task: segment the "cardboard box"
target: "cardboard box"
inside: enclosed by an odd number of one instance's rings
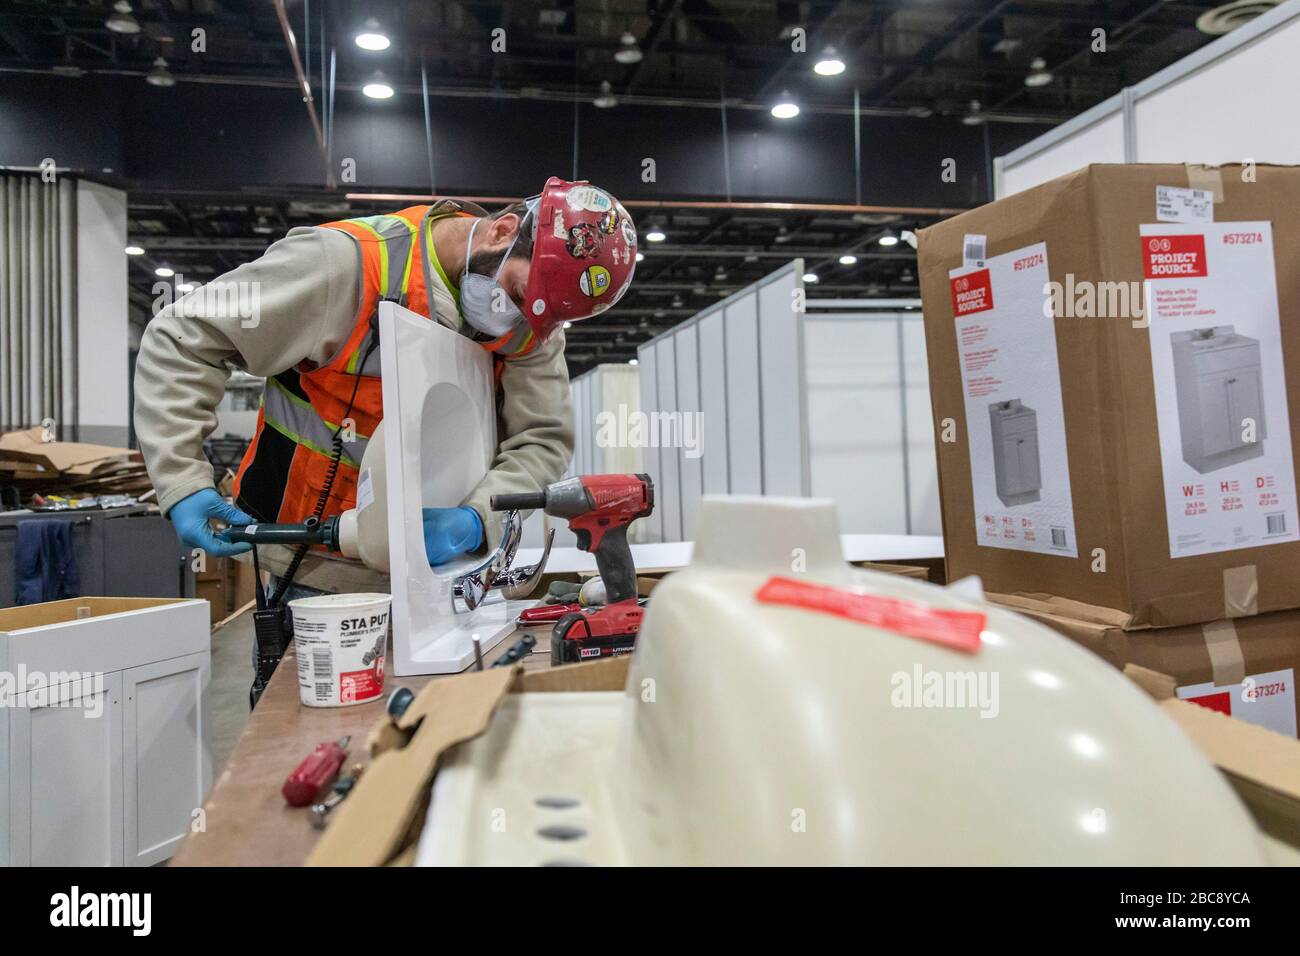
[[[930,568],[928,566],[865,561],[863,562],[850,562],[857,567],[892,574],[923,581],[930,581],[932,576]]]
[[[1300,168],[1095,165],[937,224],[919,233],[919,258],[949,581],[977,573],[991,592],[1028,595],[1047,593],[1118,612],[1123,627],[1188,625],[1300,607],[1300,524],[1296,512],[1294,441],[1300,434]]]
[[[255,583],[256,579],[256,573],[253,563],[249,561],[232,560],[230,564],[231,578],[229,613],[233,613],[256,599]]]
[[[483,734],[506,693],[530,692],[623,691],[631,658],[626,656],[525,673],[521,667],[494,668],[431,681],[418,693],[396,726],[385,717],[375,724],[366,743],[372,759],[353,792],[334,813],[329,826],[306,864],[314,866],[411,865],[425,819],[432,782],[441,755],[453,746]]]
[[[229,586],[225,577],[211,580],[197,580],[195,586],[195,597],[209,602],[209,610],[210,624],[214,626],[228,615]]]
[[[1130,664],[1124,673],[1155,698],[1168,717],[1175,721],[1217,767],[1237,793],[1263,831],[1279,843],[1269,846],[1276,865],[1300,865],[1300,781],[1300,742],[1177,698],[1174,692],[1175,680],[1152,670]]]
[[[1175,696],[1296,739],[1300,718],[1300,699],[1294,682],[1300,671],[1300,611],[1282,611],[1245,618],[1169,628],[1125,630],[1121,613],[1046,596],[1030,597],[989,594],[989,599],[1033,618],[1098,654],[1119,669],[1137,665],[1172,677]]]

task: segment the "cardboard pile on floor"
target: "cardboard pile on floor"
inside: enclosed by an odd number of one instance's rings
[[[1300,168],[1263,166],[1092,166],[938,224],[919,233],[919,260],[937,444],[948,578],[980,575],[986,589],[1121,665],[1138,662],[1172,674],[1181,694],[1249,719],[1296,734],[1294,679],[1300,653],[1300,534],[1292,434],[1300,434],[1300,389],[1293,398],[1286,371],[1300,369],[1300,191]]]
[[[140,452],[129,449],[95,444],[51,440],[48,432],[40,426],[0,435],[0,484],[17,488],[24,506],[34,493],[44,496],[57,495],[69,498],[126,494],[138,496],[150,490],[151,486]]]

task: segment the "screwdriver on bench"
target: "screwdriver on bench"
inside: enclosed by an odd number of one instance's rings
[[[335,777],[346,759],[350,736],[345,736],[336,741],[329,741],[319,744],[287,777],[282,787],[282,793],[289,806],[304,807],[313,803],[317,795],[327,783]]]

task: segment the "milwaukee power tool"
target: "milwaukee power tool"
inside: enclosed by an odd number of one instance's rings
[[[630,522],[653,513],[654,491],[650,476],[643,474],[577,476],[554,483],[537,493],[495,495],[490,499],[493,511],[542,509],[548,515],[567,519],[581,550],[593,553],[608,595],[606,605],[566,613],[555,623],[550,640],[553,665],[631,653],[645,611],[638,601],[635,567],[625,533]]]

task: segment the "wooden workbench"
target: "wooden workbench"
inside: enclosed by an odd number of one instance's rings
[[[171,866],[299,866],[306,860],[321,832],[313,827],[309,808],[289,808],[279,790],[287,774],[320,742],[351,736],[348,765],[368,762],[364,744],[370,728],[383,717],[387,696],[398,686],[417,691],[435,677],[424,676],[401,678],[385,675],[385,693],[377,701],[350,707],[316,708],[303,706],[299,699],[296,656],[291,646],[248,720],[225,767],[209,793],[197,825],[203,829],[190,833],[170,862]],[[528,671],[550,667],[549,624],[528,629],[538,640],[524,667]],[[519,628],[484,656],[489,666],[526,631]]]

